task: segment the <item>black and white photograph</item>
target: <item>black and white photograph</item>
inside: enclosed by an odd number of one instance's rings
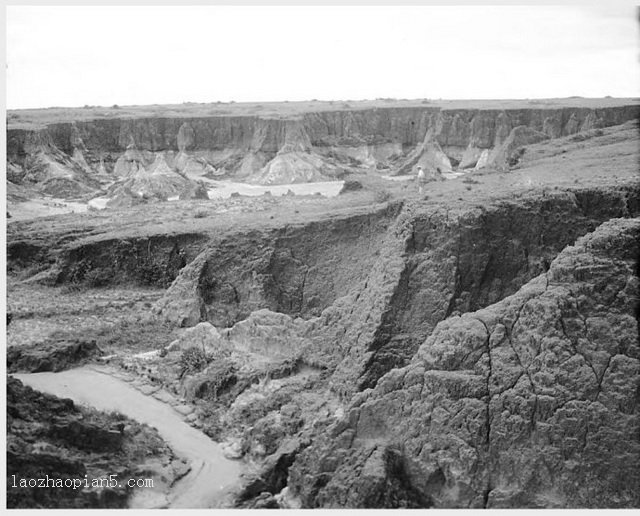
[[[4,337],[2,373],[3,511],[125,509],[134,513],[200,510],[374,510],[640,509],[640,5],[635,1],[541,3],[311,2],[272,1],[178,5],[37,5],[17,2],[4,6],[5,44],[2,208]]]

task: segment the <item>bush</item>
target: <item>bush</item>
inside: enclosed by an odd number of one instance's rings
[[[199,372],[205,368],[208,362],[207,356],[203,350],[195,347],[191,347],[184,350],[180,356],[181,376],[187,374],[191,374]]]
[[[511,167],[515,167],[520,161],[522,157],[525,153],[527,149],[523,147],[519,147],[508,159],[508,166]]]
[[[91,287],[103,287],[110,284],[113,280],[114,274],[112,270],[108,269],[101,268],[97,268],[91,270],[86,273],[84,279],[87,284]]]
[[[207,217],[207,211],[205,210],[197,210],[194,214],[194,218],[198,219]]]
[[[341,190],[340,190],[339,194],[343,194],[345,193],[354,191],[361,190],[363,187],[362,183],[356,180],[345,180]]]
[[[76,282],[72,282],[62,286],[61,289],[61,293],[66,295],[69,294],[77,294],[85,291],[86,289],[85,285]]]
[[[376,203],[381,203],[389,201],[391,198],[391,193],[385,190],[379,190],[381,191],[377,191],[374,198]]]

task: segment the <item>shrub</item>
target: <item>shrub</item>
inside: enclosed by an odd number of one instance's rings
[[[61,293],[66,294],[77,294],[82,292],[86,290],[86,288],[83,284],[75,282],[71,282],[61,287]]]
[[[207,211],[202,209],[203,210],[197,210],[194,214],[194,218],[198,219],[207,217]]]
[[[181,375],[197,373],[205,368],[208,362],[206,354],[202,349],[194,347],[184,349],[180,357]]]
[[[150,262],[145,261],[137,264],[135,268],[135,274],[139,279],[140,283],[144,285],[153,285],[168,286],[174,279],[166,269],[160,264],[149,261]]]
[[[377,191],[374,198],[376,203],[380,203],[387,202],[391,197],[391,193],[386,190],[379,190],[381,191]]]
[[[97,268],[91,270],[86,273],[84,279],[87,284],[91,287],[103,287],[110,284],[113,280],[114,275],[112,270],[103,268]]]
[[[527,149],[523,147],[519,147],[508,159],[508,163],[509,167],[513,167],[517,165],[520,161],[522,157],[525,153]]]

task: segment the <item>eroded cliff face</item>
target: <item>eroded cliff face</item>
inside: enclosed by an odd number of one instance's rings
[[[37,130],[8,129],[7,138],[7,158],[16,179],[37,182],[35,158],[52,161],[66,169],[77,168],[99,174],[121,175],[131,162],[145,169],[150,168],[160,154],[171,169],[184,174],[229,177],[265,184],[312,181],[339,177],[350,170],[376,169],[394,173],[408,173],[417,164],[444,171],[454,168],[471,168],[496,163],[502,167],[517,147],[545,137],[552,138],[619,124],[638,117],[640,107],[631,105],[598,109],[584,108],[500,110],[445,110],[437,108],[384,108],[306,113],[293,118],[281,119],[252,116],[217,116],[197,118],[171,118],[105,119],[52,124]],[[523,127],[538,135],[539,139],[523,138]]]
[[[217,326],[227,327],[245,318],[253,311],[263,308],[296,316],[310,317],[318,315],[336,300],[357,289],[383,250],[385,241],[384,236],[401,208],[401,204],[392,204],[373,213],[340,219],[314,222],[308,225],[287,227],[269,232],[254,232],[230,237],[221,241],[212,241],[179,275],[156,307],[157,311],[178,325],[191,326],[206,319]]]
[[[562,252],[545,272],[508,297],[481,310],[449,318],[439,324],[407,366],[387,373],[373,390],[367,390],[355,398],[347,415],[300,454],[289,471],[289,488],[305,507],[637,507],[639,503],[637,458],[640,454],[638,409],[640,381],[640,349],[638,345],[638,289],[637,264],[640,257],[640,219],[613,219]]]
[[[358,291],[337,302],[321,315],[327,322],[317,325],[325,351],[334,345],[334,359],[339,360],[330,382],[335,390],[348,398],[356,391],[373,387],[381,376],[392,368],[404,366],[419,346],[439,322],[453,314],[473,311],[491,304],[515,292],[527,281],[548,269],[550,262],[563,248],[611,217],[637,216],[640,188],[632,187],[620,191],[592,189],[534,196],[515,202],[498,202],[483,208],[459,212],[407,206],[390,229],[380,257]]]

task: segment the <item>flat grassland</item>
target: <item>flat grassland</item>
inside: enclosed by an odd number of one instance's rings
[[[464,100],[430,99],[392,99],[323,101],[317,100],[290,102],[219,102],[203,103],[187,102],[171,105],[114,106],[56,107],[36,109],[7,110],[7,123],[9,129],[32,129],[55,123],[101,119],[172,117],[196,118],[201,117],[232,116],[254,116],[266,118],[290,118],[313,112],[391,108],[479,109],[491,110],[522,109],[599,108],[640,104],[640,98],[596,98],[571,97],[550,99],[519,99],[497,100],[490,99]]]

